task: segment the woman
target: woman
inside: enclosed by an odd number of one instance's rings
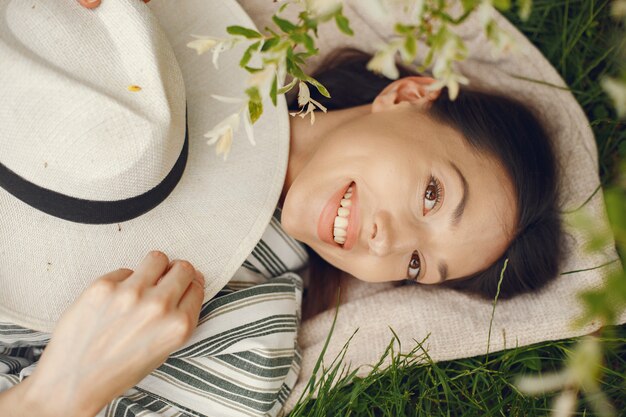
[[[282,223],[285,230],[339,269],[366,281],[407,280],[428,284],[443,283],[492,296],[496,289],[502,259],[509,258],[509,267],[500,294],[509,296],[539,287],[558,270],[560,224],[556,212],[556,181],[554,155],[540,126],[528,111],[511,100],[465,91],[452,103],[444,91],[429,91],[432,79],[405,74],[395,83],[368,74],[363,68],[364,58],[358,58],[316,76],[334,93],[329,105],[337,104],[341,96],[341,86],[349,86],[348,100],[356,90],[364,93],[360,99],[346,103],[346,108],[319,115],[312,128],[307,120],[293,118],[289,163],[282,196]],[[201,277],[188,262],[171,262],[160,252],[150,253],[135,271],[121,270],[106,275],[84,293],[58,325],[35,374],[16,387],[0,395],[0,409],[19,413],[16,403],[25,406],[32,413],[44,404],[51,416],[67,412],[50,405],[64,402],[47,401],[40,393],[59,398],[81,398],[83,410],[96,410],[139,380],[159,364],[189,337],[196,323],[201,302]],[[75,376],[75,386],[56,383],[64,358],[68,357],[99,358],[103,366]],[[140,317],[144,320],[124,320],[124,327],[111,318],[112,312],[94,318],[85,314],[87,304],[104,306],[123,305],[128,316]],[[160,347],[148,355],[129,359],[129,353],[145,342]],[[157,297],[176,307],[146,315]],[[86,386],[97,377],[99,389],[86,395],[76,395]],[[310,284],[311,293],[324,286],[323,277],[314,274]],[[140,297],[128,302],[126,288],[145,288]],[[308,305],[322,306],[328,301],[328,296],[315,303],[309,295]],[[95,341],[80,331],[97,328]],[[112,347],[107,342],[113,338],[124,341]],[[154,286],[160,280],[169,284]]]
[[[439,284],[492,298],[496,295],[501,269],[506,258],[509,262],[499,293],[504,298],[539,288],[557,274],[561,248],[558,243],[562,232],[556,204],[557,192],[556,163],[549,139],[533,114],[522,105],[510,99],[465,89],[455,101],[450,101],[445,90],[432,92],[427,87],[433,79],[418,77],[406,67],[400,67],[400,79],[394,82],[365,70],[369,55],[350,49],[330,54],[315,77],[334,92],[331,100],[313,92],[314,98],[331,110],[347,109],[319,115],[313,128],[308,129],[305,120],[293,118],[293,132],[308,131],[319,151],[302,170],[299,179],[289,170],[285,185],[293,184],[284,202],[282,224],[291,235],[309,245],[314,263],[312,276],[324,276],[324,285],[311,285],[308,303],[304,303],[305,316],[310,316],[329,307],[338,284],[339,271],[320,260],[319,256],[361,280],[375,282],[392,279],[427,284]],[[368,199],[359,213],[367,212],[365,220],[356,218],[362,244],[334,245],[324,238],[314,239],[312,230],[302,229],[302,222],[288,221],[311,206],[304,187],[321,188],[323,177],[312,172],[337,175],[337,180],[328,178],[327,183],[345,184],[353,171],[362,173]],[[350,112],[359,116],[329,133],[335,126],[329,120]],[[396,111],[399,117],[392,132],[386,117]],[[403,107],[406,111],[404,131],[400,120]],[[405,143],[394,139],[395,133],[406,138]],[[290,201],[291,193],[296,201],[305,202],[298,206]],[[419,131],[411,122],[420,121]],[[465,216],[472,219],[466,223],[462,221]],[[407,178],[399,183],[396,177]]]

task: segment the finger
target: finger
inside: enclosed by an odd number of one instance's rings
[[[163,296],[171,301],[172,305],[177,306],[186,289],[196,276],[196,270],[189,262],[181,260],[176,260],[167,273],[162,278],[159,283],[155,288],[155,292]]]
[[[190,284],[181,298],[178,306],[179,310],[189,316],[197,319],[199,317],[204,297],[204,279],[201,273],[198,272],[200,279],[196,279]]]
[[[169,259],[163,252],[157,251],[150,251],[144,258],[136,269],[133,275],[128,281],[129,284],[142,286],[143,287],[154,286],[160,277],[161,278],[168,268],[169,263]]]
[[[108,273],[102,276],[100,279],[104,279],[117,282],[122,282],[133,274],[133,271],[129,269],[125,268],[122,268]]]
[[[78,0],[79,3],[83,6],[90,9],[94,8],[99,6],[101,2],[100,0]]]

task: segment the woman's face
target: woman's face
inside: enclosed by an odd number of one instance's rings
[[[426,90],[391,84],[374,102],[369,113],[361,113],[318,138],[315,150],[301,167],[287,191],[283,205],[282,223],[288,234],[308,245],[334,266],[362,280],[373,282],[413,279],[421,283],[436,283],[470,275],[488,267],[502,254],[509,243],[515,227],[516,211],[513,188],[504,170],[490,157],[472,150],[458,132],[430,118],[425,111],[434,95]]]

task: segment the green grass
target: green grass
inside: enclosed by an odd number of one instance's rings
[[[562,367],[563,361],[575,343],[573,339],[512,349],[487,356],[437,363],[431,362],[419,343],[409,355],[397,355],[391,343],[383,357],[391,357],[391,364],[382,370],[376,366],[366,378],[353,378],[351,385],[341,381],[336,388],[331,389],[330,379],[321,385],[318,399],[305,401],[295,408],[289,416],[516,416],[544,416],[549,413],[553,395],[530,397],[521,395],[512,384],[516,376],[541,372],[559,371]],[[602,388],[619,411],[626,407],[626,401],[624,373],[626,369],[626,327],[620,326],[611,329],[612,336],[603,336],[605,351]],[[583,399],[578,415],[591,416]],[[331,371],[343,369],[330,366]]]
[[[617,52],[626,40],[617,33],[615,21],[609,17],[611,0],[534,0],[533,12],[527,22],[521,22],[514,13],[505,14],[541,51],[563,77],[587,115],[596,138],[599,156],[601,177],[605,185],[615,178],[618,160],[626,160],[626,132],[623,121],[618,121],[609,99],[600,87],[599,79],[604,75],[616,74],[626,57]]]
[[[398,347],[392,340],[382,358],[391,357],[391,365],[383,369],[377,365],[366,378],[353,378],[354,374],[341,363],[341,359],[325,368],[325,376],[317,381],[318,399],[304,398],[289,416],[544,416],[549,414],[553,395],[530,397],[520,394],[512,384],[515,376],[560,370],[576,339],[571,339],[511,349],[484,356],[446,362],[433,363],[418,342],[411,355],[397,355]],[[506,15],[543,53],[564,78],[587,115],[598,144],[601,178],[604,185],[614,182],[619,162],[626,159],[626,130],[622,122],[618,122],[609,99],[600,88],[599,79],[605,74],[617,74],[622,57],[618,54],[615,24],[609,17],[610,0],[534,0],[533,12],[528,22],[521,22],[513,12]],[[619,413],[626,408],[626,326],[619,326],[603,331],[604,360],[602,387]],[[593,416],[583,395],[579,402],[576,415]]]

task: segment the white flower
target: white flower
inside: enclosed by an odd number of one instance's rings
[[[494,14],[494,8],[492,5],[490,0],[483,0],[479,5],[476,10],[477,15],[482,26],[485,27],[492,21]]]
[[[519,12],[518,13],[520,17],[523,21],[527,21],[530,16],[532,9],[532,1],[534,0],[519,0],[518,3]]]
[[[500,57],[504,53],[511,52],[515,52],[518,48],[514,38],[507,32],[499,28],[494,21],[489,24],[487,28],[487,35],[493,44],[493,46],[490,50],[492,57],[496,58]]]
[[[301,108],[302,107],[309,103],[310,99],[311,101],[310,95],[310,91],[308,87],[305,82],[300,82],[299,85],[298,100],[298,104]]]
[[[611,6],[611,13],[613,17],[618,18],[626,18],[626,0],[614,0]]]
[[[458,95],[460,88],[460,84],[466,85],[469,84],[469,80],[461,74],[457,73],[451,69],[444,74],[436,76],[437,81],[429,85],[427,89],[431,91],[438,90],[444,87],[448,87],[448,94],[451,100],[455,100]]]
[[[299,112],[293,112],[289,114],[292,116],[298,115],[302,118],[309,114],[311,115],[311,124],[313,124],[315,120],[314,112],[317,107],[325,113],[327,112],[327,109],[317,101],[310,97],[310,91],[308,87],[304,82],[300,81],[299,84],[298,100],[298,104],[301,108]]]
[[[604,77],[601,81],[601,85],[605,92],[609,95],[613,102],[616,109],[617,115],[621,118],[626,117],[626,80],[620,80],[615,78],[609,77]]]
[[[412,21],[415,22],[421,22],[425,4],[425,0],[413,0],[413,10],[411,11]]]
[[[207,145],[213,145],[217,143],[216,150],[217,155],[223,155],[223,159],[226,160],[231,148],[234,133],[238,130],[240,117],[239,113],[234,113],[221,122],[210,131],[203,135],[208,138]]]
[[[553,412],[552,417],[568,417],[572,416],[576,409],[577,402],[578,398],[577,391],[571,390],[565,390],[562,394],[556,397],[553,403]]]
[[[499,28],[493,19],[496,12],[492,4],[492,0],[483,0],[477,7],[476,12],[481,25],[484,29],[488,39],[494,44],[494,48],[491,48],[491,53],[492,57],[497,58],[504,52],[507,52],[515,50],[517,46],[513,37],[508,33]],[[523,12],[526,14],[530,13],[530,5],[523,6],[529,10]]]
[[[526,394],[535,395],[561,390],[561,394],[555,398],[552,417],[568,417],[572,415],[576,407],[578,394],[581,390],[587,394],[586,400],[595,412],[599,415],[613,416],[615,412],[606,395],[601,391],[599,379],[601,370],[602,356],[601,347],[596,337],[588,336],[581,339],[567,359],[567,365],[562,371],[555,373],[548,373],[537,376],[527,376],[519,378],[515,384],[520,391]]]
[[[247,81],[248,86],[253,87],[257,87],[261,97],[265,97],[269,95],[269,93],[274,76],[277,74],[276,64],[268,64],[260,71],[255,72],[250,75]]]
[[[379,19],[387,17],[389,15],[389,11],[386,6],[386,3],[381,0],[358,0],[358,7],[366,12],[371,18],[375,19]]]
[[[197,54],[200,55],[208,51],[212,48],[216,46],[220,41],[218,39],[209,37],[200,37],[193,35],[191,35],[197,38],[197,39],[190,42],[186,45],[189,47],[196,50]]]
[[[247,99],[228,97],[217,95],[211,95],[217,100],[226,103],[230,103],[241,104],[237,112],[229,116],[204,135],[208,139],[207,144],[212,145],[216,144],[216,155],[223,155],[224,160],[226,160],[232,144],[234,133],[237,132],[243,113],[243,120],[244,126],[248,139],[252,145],[256,145]]]
[[[395,58],[396,48],[387,46],[385,49],[379,50],[367,64],[367,69],[376,73],[381,74],[390,79],[397,79],[399,76],[399,72],[396,65]]]
[[[198,39],[188,43],[187,46],[195,50],[200,55],[210,50],[213,52],[212,59],[213,64],[217,70],[218,68],[218,59],[220,53],[233,48],[233,46],[237,43],[238,39],[235,38],[231,39],[223,39],[205,36],[190,35]]]
[[[342,6],[344,0],[306,0],[306,9],[310,11],[315,17],[323,21],[329,18],[330,16],[335,14]]]
[[[461,40],[450,34],[444,45],[437,55],[433,69],[433,76],[438,80],[427,88],[430,90],[436,90],[447,86],[450,99],[453,100],[458,96],[459,88],[459,84],[468,84],[469,80],[461,74],[454,70],[453,65],[454,61],[465,59],[466,52]]]

